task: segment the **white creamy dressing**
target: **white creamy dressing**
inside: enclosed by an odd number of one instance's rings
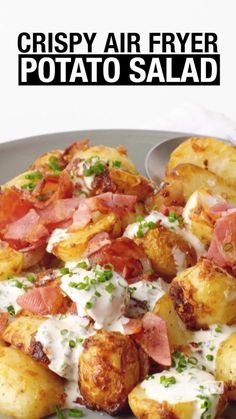
[[[215,394],[222,392],[217,382],[212,375],[197,368],[188,368],[179,374],[173,367],[170,370],[161,372],[153,375],[146,379],[141,383],[141,387],[145,390],[147,397],[160,403],[167,402],[171,405],[174,405],[178,403],[190,402],[194,402],[194,411],[192,419],[199,419],[204,411],[205,410],[201,406],[204,400],[197,396],[204,396],[210,399],[212,406],[207,412],[206,417],[215,418],[216,411],[220,396],[220,394]],[[174,377],[176,382],[166,387],[160,382],[163,375],[167,378]]]
[[[59,316],[51,316],[41,324],[35,337],[36,341],[41,343],[44,351],[50,361],[49,368],[60,376],[71,381],[77,381],[78,377],[78,373],[77,369],[79,357],[83,349],[83,340],[92,335],[95,332],[89,328],[89,320],[75,315]],[[74,342],[72,347],[71,342]]]
[[[83,175],[84,169],[88,169],[98,160],[94,157],[91,161],[91,162],[82,161],[78,163],[75,169],[75,175],[72,179],[73,183],[78,184],[78,182],[81,186],[83,192],[88,193],[93,189],[93,183],[95,176],[94,174],[93,174],[89,176],[85,176]]]
[[[147,303],[147,307],[149,311],[153,310],[155,306],[157,301],[166,293],[165,286],[164,288],[163,283],[164,281],[159,280],[155,281],[147,281],[143,280],[130,285],[129,287],[131,294],[132,298],[139,301],[143,301]]]
[[[186,228],[180,228],[178,220],[174,221],[175,222],[170,222],[168,216],[166,216],[161,213],[156,211],[152,211],[147,217],[145,217],[143,221],[135,223],[128,225],[123,235],[132,239],[136,236],[139,229],[140,224],[142,225],[147,222],[152,222],[156,223],[159,221],[164,227],[173,231],[177,234],[183,237],[195,250],[198,257],[203,256],[206,252],[204,245],[200,242],[198,238],[192,234],[190,230]],[[148,230],[149,230],[147,226],[142,229],[144,235]]]
[[[2,281],[0,281],[0,312],[6,312],[8,307],[11,306],[14,308],[15,313],[17,313],[21,308],[17,303],[17,298],[22,295],[26,293],[28,288],[32,288],[33,284],[24,277],[14,277],[14,278]]]
[[[75,315],[69,315],[63,316],[57,315],[49,318],[41,324],[35,337],[36,341],[40,342],[46,355],[50,361],[49,368],[58,375],[68,380],[65,386],[65,392],[67,396],[66,401],[66,407],[78,407],[78,404],[73,402],[80,396],[80,392],[78,382],[78,369],[79,359],[83,349],[83,340],[94,334],[94,330],[89,325],[89,320],[85,318],[81,318]]]
[[[123,314],[129,299],[128,284],[124,278],[117,273],[113,271],[111,277],[103,282],[99,281],[99,274],[103,275],[107,270],[99,266],[97,266],[89,271],[81,268],[75,268],[70,274],[62,276],[60,288],[76,303],[78,315],[82,317],[87,315],[95,321],[95,329],[105,328],[114,321],[120,318]]]
[[[47,252],[51,253],[53,250],[55,245],[60,242],[69,238],[69,233],[67,233],[67,229],[62,229],[56,228],[58,229],[53,230],[48,242],[47,249],[46,247]]]
[[[185,253],[182,251],[176,246],[174,246],[172,250],[172,252],[174,259],[177,272],[177,274],[181,273],[183,270],[187,268],[187,263]]]
[[[201,330],[194,332],[191,338],[191,342],[197,343],[198,347],[195,348],[194,346],[190,345],[192,353],[198,360],[201,364],[205,366],[207,370],[213,374],[215,374],[216,368],[216,360],[218,351],[222,343],[227,340],[230,335],[236,332],[236,325],[232,326],[222,325],[223,326],[212,325],[209,330]]]

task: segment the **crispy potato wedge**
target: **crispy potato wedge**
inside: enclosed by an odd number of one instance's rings
[[[80,390],[86,405],[93,409],[102,410],[110,414],[114,414],[124,409],[127,405],[127,398],[129,393],[139,381],[140,377],[140,371],[138,350],[130,337],[121,334],[117,332],[109,332],[103,330],[92,336],[87,339],[84,344],[84,350],[81,355],[79,366],[79,380]]]
[[[191,163],[201,167],[207,169],[225,179],[226,182],[234,187],[236,186],[236,148],[228,143],[209,137],[192,137],[176,148],[172,153],[166,169],[167,177],[175,167],[181,163]]]
[[[8,347],[0,347],[0,412],[18,419],[38,419],[53,413],[56,405],[63,406],[64,402],[64,391],[63,380],[53,373],[34,361],[29,357],[18,350]]]
[[[183,263],[185,267],[194,265],[196,262],[196,255],[195,251],[181,236],[159,224],[156,228],[148,231],[143,237],[139,238],[135,237],[134,241],[143,248],[147,256],[151,261],[153,269],[158,275],[163,276],[166,280],[170,280],[175,277],[178,271],[181,267],[176,263],[177,259],[175,256],[176,249],[185,258]]]
[[[137,174],[137,171],[134,165],[131,161],[127,156],[127,150],[123,147],[116,147],[118,148],[109,147],[102,145],[98,145],[96,146],[92,146],[84,150],[77,150],[73,156],[74,159],[74,157],[83,159],[87,159],[93,156],[99,156],[101,160],[105,161],[117,161],[121,162],[121,169],[122,169],[130,173]]]
[[[210,261],[206,259],[200,259],[198,263],[194,266],[185,270],[176,277],[172,282],[169,289],[170,296],[173,300],[175,308],[177,312],[188,328],[193,329],[206,328],[213,324],[232,324],[236,322],[236,283],[235,278],[230,275],[225,271],[219,268]]]
[[[113,238],[118,237],[121,233],[121,220],[113,213],[105,215],[96,222],[88,225],[85,228],[69,233],[67,238],[57,242],[53,246],[51,252],[57,257],[65,262],[72,261],[76,261],[81,259],[83,253],[86,249],[88,243],[90,239],[98,233],[104,231],[110,233]]]
[[[217,353],[216,364],[216,379],[224,381],[228,387],[228,395],[231,400],[236,400],[236,331],[227,338],[221,345]]]
[[[23,262],[24,258],[22,253],[13,249],[9,246],[4,244],[4,245],[0,247],[0,280],[4,280],[8,278],[10,276],[14,276],[20,273],[23,267]]]
[[[168,294],[165,294],[158,300],[153,311],[156,314],[166,321],[168,330],[169,341],[171,346],[173,350],[177,347],[183,345],[190,340],[192,334],[186,327],[183,321],[179,317],[175,310],[173,302]]]

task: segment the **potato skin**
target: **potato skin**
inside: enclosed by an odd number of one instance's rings
[[[156,273],[161,276],[165,278],[165,280],[169,281],[176,276],[177,272],[177,268],[175,262],[173,254],[173,249],[175,246],[180,250],[186,255],[186,266],[193,266],[196,262],[196,255],[195,251],[181,236],[159,224],[158,224],[156,228],[148,231],[143,237],[139,238],[134,238],[135,242],[142,247],[147,256],[150,260],[153,268]]]
[[[191,163],[211,171],[224,178],[226,182],[234,187],[236,186],[236,171],[235,167],[236,153],[236,148],[233,146],[217,139],[209,137],[192,137],[183,143],[173,151],[167,166],[166,172],[167,176],[179,163]]]
[[[178,347],[182,345],[186,344],[187,341],[190,341],[191,333],[186,327],[180,318],[175,310],[173,302],[168,294],[165,294],[158,300],[154,308],[153,312],[164,320],[166,321],[167,325],[169,341],[172,350],[174,350]]]
[[[195,266],[185,270],[176,277],[172,282],[169,289],[169,293],[174,303],[177,312],[188,328],[193,329],[206,328],[213,324],[232,324],[236,322],[236,312],[235,308],[236,302],[236,280],[226,272],[216,266],[213,262],[203,258]]]
[[[23,260],[24,258],[22,253],[17,251],[13,249],[9,246],[8,245],[0,247],[0,280],[5,280],[10,276],[14,276],[20,273],[22,269],[23,265]]]
[[[0,409],[1,413],[20,419],[38,419],[46,416],[54,412],[56,405],[63,406],[65,398],[63,380],[50,371],[38,364],[29,357],[18,350],[8,347],[0,347]]]
[[[71,233],[69,237],[55,244],[51,252],[57,257],[65,262],[72,261],[76,261],[81,259],[83,253],[86,249],[88,243],[90,239],[98,233],[103,231],[111,233],[111,236],[114,238],[118,237],[121,233],[121,221],[115,214],[111,213],[101,217],[97,222],[91,223],[83,229],[77,230]]]
[[[228,387],[228,395],[231,400],[236,400],[236,332],[230,335],[221,345],[217,353],[216,364],[216,380],[222,380]]]
[[[85,402],[86,406],[92,409],[102,410],[110,414],[115,414],[126,407],[128,394],[140,380],[140,371],[138,350],[130,337],[123,335],[118,332],[110,332],[101,330],[95,335],[88,338],[84,343],[84,350],[81,355],[79,366],[79,380],[80,390]]]

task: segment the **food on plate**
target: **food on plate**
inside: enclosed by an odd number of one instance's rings
[[[91,145],[88,139],[75,142],[64,150],[49,151],[36,159],[26,171],[3,185],[0,191],[0,372],[0,413],[21,419],[39,419],[53,413],[60,417],[82,417],[85,408],[123,417],[129,406],[136,418],[214,419],[220,416],[229,400],[236,400],[236,200],[234,170],[234,148],[218,140],[206,138],[188,139],[171,154],[163,185],[156,191],[152,182],[139,174],[123,146],[115,148],[103,145]]]
[[[0,412],[14,418],[25,419],[37,419],[52,414],[55,410],[55,406],[64,406],[64,387],[63,380],[55,374],[34,361],[29,357],[20,351],[9,347],[0,347],[0,384],[1,388],[0,397]]]
[[[169,293],[174,302],[175,308],[180,317],[190,329],[206,328],[213,324],[232,324],[236,323],[236,279],[209,260],[202,258],[196,265],[181,272],[171,283]]]
[[[214,138],[208,137],[193,137],[179,145],[172,153],[166,169],[167,176],[178,164],[189,163],[194,164],[203,168],[207,169],[221,177],[231,186],[235,187],[236,183],[236,177],[235,164],[236,150],[233,144],[230,144]]]

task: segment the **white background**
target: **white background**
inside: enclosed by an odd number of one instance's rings
[[[42,0],[38,1],[26,0],[0,0],[0,49],[1,53],[0,74],[0,142],[16,138],[43,133],[92,128],[141,128],[154,129],[160,127],[162,118],[170,113],[172,109],[184,103],[188,107],[190,103],[200,104],[211,110],[226,114],[230,118],[236,121],[235,91],[236,83],[236,60],[235,56],[236,26],[235,0],[191,0],[161,0],[157,1],[125,0]],[[218,44],[221,57],[221,86],[211,87],[170,87],[131,86],[127,87],[118,86],[68,87],[26,87],[17,85],[17,36],[22,31],[62,32],[97,32],[101,39],[108,32],[136,31],[142,34],[150,32],[205,32],[216,32],[218,36]],[[188,118],[195,120],[193,111],[190,116],[180,115],[179,126],[185,125]]]

